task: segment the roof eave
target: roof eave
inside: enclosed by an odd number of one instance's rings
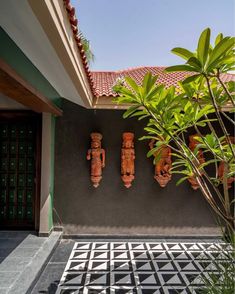
[[[124,110],[128,109],[131,105],[132,104],[119,104],[115,102],[114,103],[114,98],[119,96],[115,95],[109,96],[102,95],[104,96],[98,96],[94,97],[93,102],[92,108],[97,109],[111,109],[120,110]],[[230,103],[228,103],[222,107],[222,111],[227,112],[229,112],[233,110],[234,108],[232,104]]]
[[[36,16],[48,38],[70,78],[73,83],[83,102],[85,107],[89,108],[92,107],[93,101],[93,95],[90,82],[89,82],[86,71],[84,67],[84,61],[82,60],[80,52],[75,39],[73,33],[70,22],[68,18],[67,12],[62,1],[52,0],[42,0],[40,1],[28,0],[30,6]]]

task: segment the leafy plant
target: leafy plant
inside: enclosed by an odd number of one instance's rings
[[[186,60],[185,64],[168,67],[166,72],[184,71],[188,73],[188,77],[183,81],[179,83],[179,88],[172,87],[167,88],[163,85],[157,84],[157,77],[150,73],[146,74],[141,85],[137,84],[132,78],[126,77],[113,88],[119,95],[114,102],[131,104],[123,118],[135,117],[148,120],[145,130],[148,134],[140,139],[156,139],[156,145],[148,155],[153,155],[163,145],[169,146],[173,150],[174,162],[171,172],[182,176],[177,185],[191,177],[195,178],[203,195],[214,211],[223,221],[228,232],[233,234],[234,226],[234,220],[232,203],[228,191],[228,179],[235,176],[235,143],[228,131],[228,124],[234,127],[235,123],[233,117],[224,110],[226,106],[232,114],[235,110],[234,82],[223,82],[222,75],[234,69],[234,37],[223,37],[222,33],[217,36],[213,47],[210,43],[210,29],[206,28],[201,34],[196,51],[192,52],[184,48],[175,48],[171,51]],[[187,145],[186,136],[193,128],[197,134],[198,146],[192,151]],[[200,162],[198,158],[201,149],[205,156],[210,159],[205,162]],[[222,178],[217,175],[221,161],[224,169]],[[201,134],[205,127],[211,131],[206,135]],[[211,175],[208,167],[214,166],[214,171]]]
[[[81,39],[81,42],[83,46],[83,49],[85,52],[86,57],[89,64],[93,62],[94,62],[95,58],[95,57],[90,45],[90,41],[85,37],[81,31],[80,30],[79,34],[78,34]]]
[[[200,289],[199,293],[204,294],[234,294],[235,286],[235,282],[234,278],[235,270],[234,249],[233,238],[229,241],[229,245],[225,243],[217,245],[215,242],[213,252],[217,252],[217,258],[213,258],[213,259],[207,271],[202,272],[200,276],[199,275],[199,280],[205,285]],[[221,246],[224,247],[221,251]]]

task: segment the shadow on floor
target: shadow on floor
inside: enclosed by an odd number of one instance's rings
[[[47,290],[42,290],[37,293],[46,294],[55,294],[59,283],[59,280],[55,280],[57,281],[52,282],[49,286]]]

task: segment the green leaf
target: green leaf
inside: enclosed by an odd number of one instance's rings
[[[151,72],[148,72],[144,77],[142,85],[146,92],[148,93],[154,85],[158,77],[159,76],[152,76]]]
[[[208,57],[208,53],[210,42],[210,29],[208,28],[202,32],[198,42],[197,52],[197,56],[199,60],[203,67],[205,67],[204,66],[206,62]]]
[[[201,74],[195,74],[197,75],[190,76],[183,80],[182,84],[186,84],[196,81],[197,79],[200,75]]]
[[[126,81],[133,90],[137,93],[139,93],[139,87],[135,81],[130,77],[126,76],[125,79]]]
[[[147,156],[148,158],[152,156],[153,155],[155,155],[153,154],[159,150],[159,147],[154,147],[154,148],[150,150],[147,154]]]
[[[132,117],[139,116],[144,116],[142,115],[146,116],[149,116],[148,112],[147,114],[145,109],[144,108],[143,110],[139,110],[128,116]]]
[[[216,60],[217,60],[230,49],[234,46],[235,38],[233,37],[226,37],[220,41],[215,47],[212,51],[208,62],[208,70],[212,65]]]
[[[160,161],[162,156],[161,153],[162,152],[157,152],[154,157],[154,161],[153,162],[155,166],[159,161]]]
[[[174,48],[170,51],[173,53],[181,57],[186,60],[190,59],[189,58],[194,56],[194,53],[193,53],[188,50],[184,48],[177,47],[175,48]]]
[[[200,164],[199,169],[203,169],[204,167],[213,163],[216,163],[220,161],[217,159],[211,159],[213,160],[208,160],[204,163]]]
[[[140,141],[149,139],[153,139],[156,140],[156,136],[143,136],[139,138]]]
[[[183,177],[176,182],[176,186],[180,185],[181,183],[188,179],[188,176],[184,176],[186,177]]]
[[[223,34],[221,33],[219,33],[216,38],[215,41],[215,45],[217,45],[223,38]]]
[[[133,99],[125,96],[120,96],[122,97],[117,97],[111,100],[115,103],[120,103],[118,104],[124,103],[122,104],[131,103],[135,103],[137,102]]]
[[[191,57],[187,62],[187,64],[188,64],[196,69],[200,72],[202,69],[202,65],[200,61],[195,57]]]
[[[152,134],[158,134],[157,130],[153,128],[149,127],[145,127],[147,128],[144,128],[144,130]]]
[[[186,65],[177,65],[168,67],[164,70],[167,72],[173,72],[182,71],[186,71],[195,72],[195,68],[194,68],[189,65],[185,64]]]
[[[137,106],[133,106],[126,110],[124,114],[123,113],[123,118],[127,118],[128,117],[136,111],[140,106],[138,104]]]
[[[125,98],[130,98],[137,101],[137,98],[130,90],[123,86],[120,87],[120,86],[115,87],[117,86],[113,87],[113,90],[119,94],[124,95],[125,95]]]
[[[145,118],[149,117],[149,114],[145,114],[147,115],[144,115],[138,118],[139,121]]]

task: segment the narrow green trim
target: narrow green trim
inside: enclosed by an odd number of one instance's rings
[[[51,151],[50,149],[51,155],[51,160],[50,165],[51,163],[50,181],[50,205],[48,217],[49,217],[48,223],[49,225],[49,231],[53,226],[53,211],[54,193],[54,173],[55,155],[54,157],[55,149],[55,123],[56,119],[52,114],[51,116]]]
[[[4,60],[8,64],[24,79],[28,82],[36,89],[49,99],[56,105],[59,106],[61,98],[57,91],[53,87],[50,83],[32,63],[21,50],[8,35],[1,27],[0,29],[0,58]]]

